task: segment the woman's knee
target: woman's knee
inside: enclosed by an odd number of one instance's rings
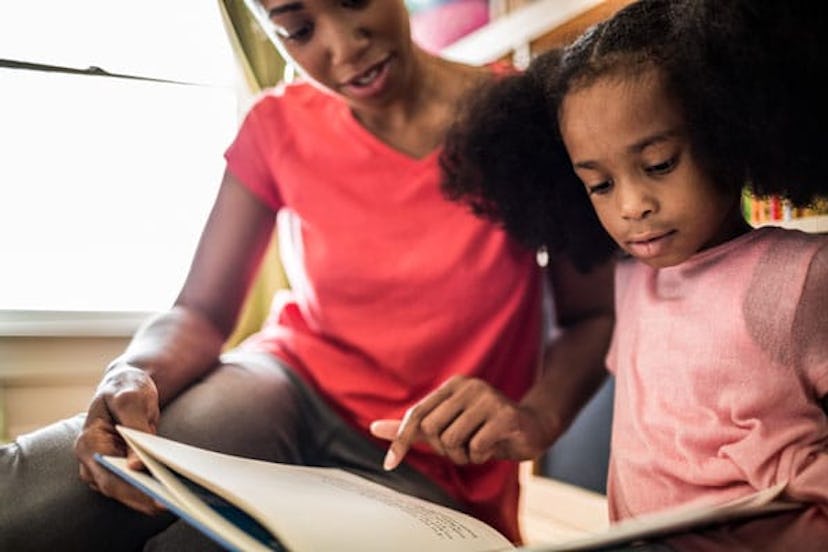
[[[50,425],[21,436],[13,443],[0,447],[0,496],[5,497],[0,502],[0,550],[46,550],[50,549],[83,550],[103,549],[124,550],[130,548],[130,542],[142,535],[147,536],[163,527],[170,520],[153,520],[91,490],[79,477],[79,465],[74,453],[74,442],[83,425],[84,416],[80,415]],[[122,538],[122,527],[126,527],[131,530]]]
[[[189,387],[163,410],[159,427],[159,434],[198,446],[226,453],[277,461],[299,462],[301,455],[297,442],[300,431],[301,417],[299,397],[294,386],[283,370],[252,365],[222,364],[207,376]]]

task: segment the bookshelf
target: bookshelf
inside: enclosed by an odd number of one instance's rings
[[[475,65],[482,65],[507,59],[519,67],[524,67],[533,56],[546,50],[569,42],[591,25],[609,17],[633,0],[491,0],[493,21],[458,40],[441,51],[442,57]],[[828,233],[828,198],[815,208],[804,213],[784,210],[779,202],[773,198],[754,199],[746,196],[743,204],[747,220],[755,227],[770,225],[799,229],[807,232]]]
[[[757,224],[756,226],[779,226],[792,229],[798,229],[806,232],[817,233],[828,233],[828,215],[812,215],[788,220],[768,221]]]
[[[801,209],[793,208],[785,201],[776,196],[762,197],[754,197],[746,191],[742,198],[743,213],[747,221],[754,227],[769,226],[780,226],[785,228],[796,229],[813,233],[828,233],[828,199],[821,199],[817,201],[809,208]]]
[[[525,65],[531,57],[552,47],[564,44],[575,38],[589,26],[610,16],[633,0],[535,0],[530,2],[522,2],[520,7],[499,16],[489,23],[460,39],[441,51],[442,57],[475,65],[483,65],[502,60],[510,60],[520,67]]]

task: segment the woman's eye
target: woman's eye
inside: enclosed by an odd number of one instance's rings
[[[668,173],[673,170],[677,163],[678,157],[673,157],[663,162],[652,165],[650,165],[645,169],[648,174],[659,175]]]
[[[346,8],[357,9],[364,7],[368,2],[368,0],[342,0],[341,5]]]
[[[288,36],[288,40],[300,42],[305,40],[309,38],[312,32],[312,26],[308,24],[290,32]]]
[[[310,38],[313,28],[312,23],[303,23],[303,24],[291,26],[283,26],[277,27],[279,36],[285,40],[296,42],[303,42]]]

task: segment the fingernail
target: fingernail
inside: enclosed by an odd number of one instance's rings
[[[393,450],[389,449],[385,457],[383,465],[384,469],[387,471],[393,470],[397,464],[397,457]]]

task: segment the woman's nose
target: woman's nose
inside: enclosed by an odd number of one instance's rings
[[[366,50],[369,45],[370,32],[359,24],[339,21],[333,22],[328,26],[327,33],[330,57],[334,64],[347,63],[357,60]]]

